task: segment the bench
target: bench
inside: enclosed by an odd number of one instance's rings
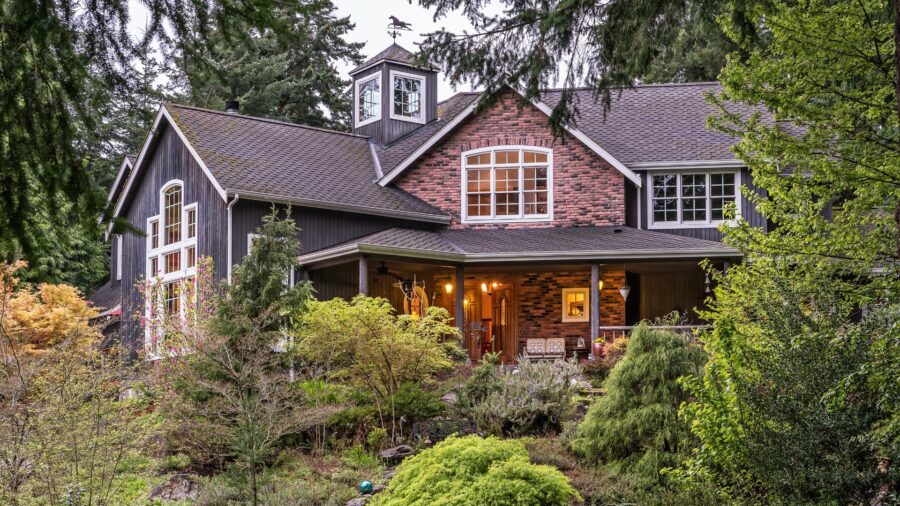
[[[530,359],[535,360],[543,360],[564,359],[566,355],[566,342],[564,338],[527,338],[524,355]]]

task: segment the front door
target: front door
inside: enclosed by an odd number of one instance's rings
[[[517,344],[515,338],[515,328],[514,291],[512,283],[497,283],[498,286],[492,286],[485,282],[479,282],[466,287],[465,296],[465,319],[466,339],[472,362],[478,362],[487,353],[499,353],[502,362],[507,364],[514,363],[517,353]]]

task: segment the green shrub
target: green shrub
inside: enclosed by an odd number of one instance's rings
[[[399,467],[387,490],[375,496],[371,504],[375,506],[400,506],[437,504],[474,505],[486,504],[497,505],[537,506],[568,505],[581,498],[559,470],[549,466],[536,465],[530,462],[525,447],[518,441],[493,438],[483,439],[477,436],[451,437],[439,443],[434,447],[404,461]]]
[[[472,375],[459,391],[457,406],[457,410],[464,416],[468,416],[470,412],[471,408],[485,400],[490,393],[500,388],[500,374],[497,368],[490,364],[484,363],[475,369]]]
[[[417,383],[409,382],[403,384],[393,397],[394,409],[397,416],[402,416],[410,423],[439,416],[444,412],[445,406],[437,394],[423,390]]]
[[[606,395],[593,403],[577,432],[572,448],[579,454],[591,460],[600,460],[613,469],[636,475],[651,483],[659,482],[659,469],[679,465],[688,449],[689,427],[678,415],[679,406],[689,398],[679,382],[679,378],[700,372],[706,357],[700,348],[687,342],[680,334],[667,330],[651,329],[645,324],[634,329],[624,359],[617,364],[604,384]]]
[[[383,448],[385,443],[387,439],[387,432],[384,428],[380,427],[376,427],[369,432],[367,436],[366,441],[369,447],[373,450],[377,451]]]
[[[370,470],[378,468],[380,464],[377,457],[367,451],[361,446],[354,446],[344,452],[341,459],[343,463],[354,469],[361,470]]]
[[[580,374],[580,368],[574,360],[533,362],[523,357],[520,361],[516,370],[511,372],[495,372],[497,378],[488,382],[491,388],[486,391],[474,386],[470,387],[475,394],[472,398],[482,397],[468,409],[468,415],[478,423],[480,429],[496,434],[515,436],[553,432],[559,431],[565,421],[574,415],[573,397],[577,391],[574,381]],[[483,365],[469,382],[478,381],[480,376],[489,376],[486,372],[482,373]]]

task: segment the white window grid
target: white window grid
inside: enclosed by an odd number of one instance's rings
[[[553,163],[552,150],[533,146],[493,146],[493,147],[468,151],[461,154],[461,207],[460,212],[463,223],[479,223],[540,222],[553,221]],[[469,214],[469,204],[476,204],[468,198],[475,195],[478,199],[477,205],[482,208],[488,207],[490,212],[487,216],[475,216]],[[517,161],[512,163],[497,163],[496,152],[513,151],[518,152]],[[483,181],[486,173],[489,178],[489,191],[479,190],[469,191],[469,182]],[[538,174],[541,170],[546,171],[546,190],[528,189],[527,183],[532,183],[533,187],[540,178]],[[543,153],[548,157],[546,162],[525,162],[525,152]],[[467,164],[467,158],[473,155],[484,155],[488,155],[489,163]],[[526,213],[527,207],[535,208],[541,204],[546,204],[547,213]],[[514,204],[518,211],[514,214],[499,214],[498,209],[508,213]],[[546,194],[546,203],[538,197],[542,194]],[[514,200],[506,195],[515,195]],[[478,179],[472,179],[472,175],[477,175]],[[498,195],[504,195],[498,202]]]
[[[184,205],[184,183],[178,179],[166,183],[160,190],[160,214],[147,218],[146,260],[145,264],[148,294],[154,294],[156,301],[149,297],[145,302],[145,316],[147,323],[145,327],[145,347],[150,361],[163,357],[158,348],[164,337],[164,328],[153,328],[154,308],[157,315],[163,314],[166,308],[165,287],[172,283],[179,283],[178,295],[180,298],[178,306],[180,316],[185,319],[188,302],[185,298],[191,293],[196,293],[196,279],[198,255],[197,244],[197,221],[199,214],[198,203]],[[180,187],[180,211],[179,240],[167,245],[160,235],[164,235],[167,208],[165,199],[166,191],[176,186]],[[177,254],[177,269],[167,272],[166,260],[168,255]],[[193,231],[187,225],[192,214],[194,222]],[[194,283],[193,290],[187,289],[186,283]],[[189,257],[192,253],[194,262],[189,262]],[[156,340],[152,338],[156,331]],[[152,235],[155,230],[157,235]]]
[[[683,172],[661,171],[648,173],[647,206],[648,228],[653,229],[680,228],[713,228],[730,221],[723,218],[713,218],[714,211],[724,213],[722,204],[726,201],[734,201],[737,218],[741,216],[740,171],[716,170],[692,170]],[[654,202],[674,200],[674,208],[669,204],[666,208],[667,217],[674,215],[674,220],[657,221],[654,212]],[[713,185],[721,190],[727,187],[732,187],[733,191],[727,194],[713,195]],[[713,181],[728,176],[734,177],[734,185],[725,185],[723,178],[714,185]],[[664,186],[657,185],[656,176],[669,176],[669,179]],[[700,212],[694,212],[695,206],[684,204],[687,202],[694,203],[702,203],[702,207],[696,207]],[[697,189],[702,181],[702,192]],[[662,196],[656,197],[658,188]],[[689,217],[694,219],[684,219]]]
[[[424,76],[395,71],[390,71],[390,119],[425,124],[425,107],[427,94],[426,83]],[[397,96],[399,90],[400,101]],[[411,90],[414,85],[416,90]]]
[[[381,71],[367,75],[356,82],[354,98],[354,114],[356,127],[364,126],[381,119],[381,99],[382,95],[381,90]]]

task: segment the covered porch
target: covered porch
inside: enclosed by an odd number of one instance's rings
[[[555,339],[556,346],[564,342],[564,356],[587,357],[594,338],[603,337],[610,341],[627,333],[631,326],[643,320],[652,320],[678,310],[686,326],[700,323],[694,309],[701,308],[710,287],[698,263],[709,255],[681,257],[674,251],[652,258],[624,249],[575,255],[577,244],[559,237],[558,251],[536,251],[533,229],[526,247],[520,243],[518,252],[503,252],[503,258],[473,255],[470,240],[477,240],[479,235],[497,250],[511,234],[503,230],[428,232],[394,229],[402,232],[368,236],[348,245],[300,256],[307,276],[314,284],[321,299],[350,298],[360,293],[389,299],[399,313],[416,314],[433,305],[446,308],[464,336],[464,344],[473,362],[488,353],[497,353],[503,363],[513,363],[525,352],[530,340]],[[594,229],[595,239],[614,245],[619,235],[631,232]],[[713,260],[724,269],[735,259],[733,253],[717,243],[711,243],[722,255]],[[634,231],[655,236],[664,234]],[[573,235],[583,238],[585,230]],[[452,232],[467,232],[464,236]]]

